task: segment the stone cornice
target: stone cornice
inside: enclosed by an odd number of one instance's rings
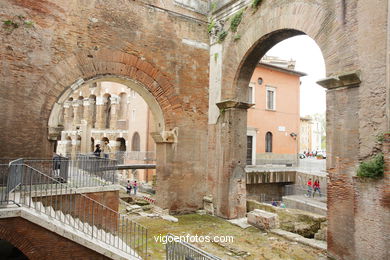
[[[244,103],[246,102],[241,102],[233,100],[226,100],[216,103],[216,104],[219,109],[229,109],[234,108],[243,109],[247,109],[253,106],[255,104]]]
[[[340,75],[323,79],[324,80],[317,81],[317,84],[329,90],[332,89],[342,88],[347,87],[357,87],[360,85],[361,81],[360,77],[360,73],[356,71],[352,72],[346,73]]]

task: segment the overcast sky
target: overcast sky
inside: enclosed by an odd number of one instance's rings
[[[318,113],[324,113],[326,109],[325,89],[315,83],[320,79],[324,79],[326,75],[325,70],[325,65],[321,51],[316,43],[308,36],[304,35],[302,36],[296,36],[283,41],[276,45],[270,50],[268,51],[266,55],[273,56],[289,60],[291,59],[296,60],[296,65],[295,69],[302,72],[304,72],[309,75],[302,78],[301,93],[300,114],[303,116]]]

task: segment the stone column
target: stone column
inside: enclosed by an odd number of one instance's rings
[[[79,124],[80,124],[81,117],[79,111],[81,105],[82,107],[82,101],[80,100],[75,100],[72,102],[73,110],[73,116],[74,114],[73,122],[73,126],[75,126]]]
[[[97,97],[96,100],[96,121],[95,128],[100,129],[106,128],[105,127],[105,123],[104,106],[104,98],[102,97]]]
[[[64,101],[64,128],[65,130],[69,130],[72,126],[73,122],[72,116],[73,110],[72,112],[73,108],[71,105],[71,102],[66,101],[65,103]]]
[[[83,119],[88,123],[86,124],[90,125],[92,120],[91,115],[91,106],[90,104],[94,101],[89,99],[90,98],[85,98],[83,101],[84,110],[83,111]]]
[[[70,138],[72,138],[71,143],[72,147],[71,148],[71,157],[74,158],[79,151],[80,153],[80,146],[81,144],[79,139],[78,141],[77,135],[74,135]]]
[[[110,129],[116,129],[117,127],[118,114],[119,98],[118,96],[114,96],[114,95],[110,97],[111,103],[110,121]]]
[[[243,218],[246,214],[246,175],[245,171],[246,161],[246,152],[247,140],[246,136],[247,122],[247,109],[253,105],[251,104],[230,100],[216,103],[220,111],[220,115],[217,123],[216,138],[217,145],[220,149],[215,156],[217,167],[217,176],[215,176],[216,186],[216,194],[213,194],[213,202],[216,210],[216,214],[221,217],[230,219],[235,218]]]
[[[326,116],[327,157],[326,162],[329,179],[327,187],[328,247],[328,253],[337,259],[336,256],[345,255],[348,251],[351,255],[344,259],[358,259],[356,252],[356,240],[352,234],[356,234],[356,229],[359,225],[356,217],[358,211],[356,208],[361,198],[356,198],[356,191],[353,184],[359,162],[360,145],[361,137],[359,131],[359,114],[360,100],[359,87],[361,82],[359,76],[359,72],[342,74],[317,82],[318,84],[327,89],[326,96],[327,107]],[[364,225],[369,223],[369,217]]]

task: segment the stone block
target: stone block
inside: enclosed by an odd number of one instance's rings
[[[206,212],[206,214],[210,215],[214,215],[214,209],[213,200],[212,196],[206,196],[204,197],[203,198],[203,203],[204,209]]]
[[[255,209],[247,214],[247,217],[248,223],[258,228],[266,230],[278,228],[279,226],[279,222],[278,215],[276,214],[257,209]]]

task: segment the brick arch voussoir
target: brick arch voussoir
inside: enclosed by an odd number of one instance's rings
[[[45,254],[39,250],[38,246],[34,246],[32,242],[24,237],[24,236],[15,230],[11,230],[3,225],[0,225],[0,239],[8,241],[10,243],[20,250],[21,252],[31,260],[42,260],[46,259]]]
[[[44,102],[42,109],[42,114],[48,116],[51,110],[53,97],[58,97],[78,79],[88,80],[99,75],[116,75],[130,78],[142,84],[155,98],[160,105],[163,112],[166,123],[174,122],[173,111],[172,107],[176,111],[182,109],[181,103],[174,94],[174,86],[169,78],[153,64],[136,55],[123,52],[105,49],[92,54],[89,52],[81,51],[61,62],[54,68],[44,75],[40,83],[40,87],[47,96],[48,102]]]

